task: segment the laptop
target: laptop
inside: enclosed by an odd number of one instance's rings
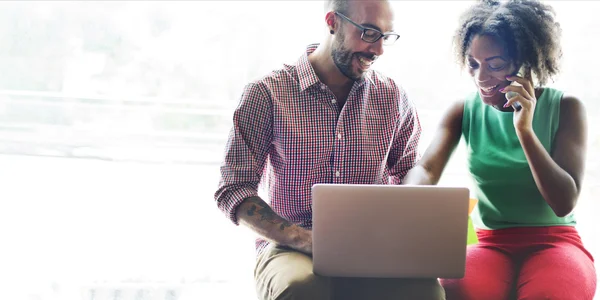
[[[313,270],[315,274],[336,277],[418,278],[463,278],[465,271],[469,200],[469,189],[459,187],[384,185],[315,184],[312,189],[313,213]]]

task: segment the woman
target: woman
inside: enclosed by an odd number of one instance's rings
[[[405,178],[405,184],[436,184],[452,152],[462,136],[468,148],[468,166],[475,183],[475,192],[479,201],[472,215],[480,243],[468,248],[465,278],[454,280],[442,280],[448,299],[542,299],[581,300],[592,299],[596,288],[596,275],[591,254],[585,249],[575,228],[575,218],[572,213],[581,189],[585,158],[587,129],[584,106],[576,97],[551,88],[542,87],[558,70],[560,29],[555,20],[552,8],[537,1],[516,1],[501,3],[494,1],[479,2],[463,14],[455,38],[455,46],[461,65],[468,68],[478,91],[451,106],[445,115],[433,141],[419,163]],[[513,76],[520,70],[524,76]]]

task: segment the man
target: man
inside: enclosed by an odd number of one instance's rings
[[[400,184],[406,173],[415,165],[421,129],[416,111],[403,92],[392,80],[370,69],[371,65],[384,51],[383,45],[395,42],[400,37],[392,31],[393,16],[388,1],[338,1],[327,1],[326,25],[329,33],[322,44],[310,46],[295,65],[289,65],[247,85],[233,119],[234,123],[226,148],[225,160],[221,168],[222,177],[215,197],[219,207],[235,224],[244,224],[261,236],[257,241],[258,258],[255,273],[257,291],[261,299],[406,299],[444,299],[444,292],[436,279],[421,280],[348,278],[327,278],[312,273],[312,223],[311,186],[316,183],[359,184]],[[268,183],[270,206],[256,194],[260,181]],[[265,181],[262,175],[266,170],[268,176]]]

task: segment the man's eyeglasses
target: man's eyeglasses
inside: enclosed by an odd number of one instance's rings
[[[383,45],[392,45],[400,38],[399,34],[391,32],[383,33],[381,31],[371,28],[365,27],[361,25],[356,23],[346,16],[338,12],[333,12],[337,15],[341,17],[352,24],[358,28],[362,31],[361,36],[362,40],[368,43],[376,43],[379,39],[383,38]]]

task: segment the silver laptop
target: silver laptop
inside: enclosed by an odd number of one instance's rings
[[[338,277],[422,278],[460,278],[464,276],[465,268],[469,202],[469,192],[467,188],[431,186],[316,184],[312,189],[313,213],[313,266],[315,274]]]

